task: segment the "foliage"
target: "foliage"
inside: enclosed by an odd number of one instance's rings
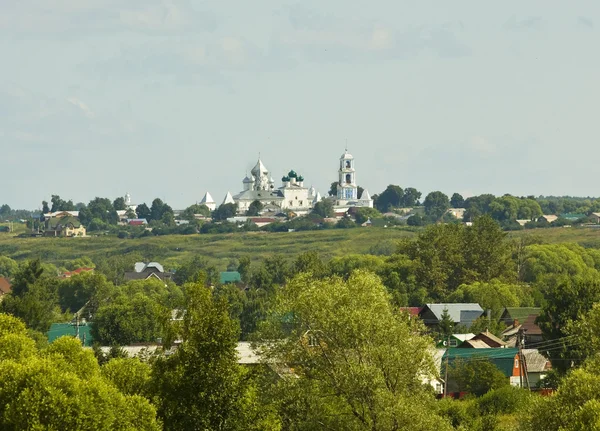
[[[452,208],[464,208],[465,202],[463,196],[458,193],[455,193],[451,196],[450,200],[450,204]]]
[[[235,216],[237,212],[237,204],[231,203],[225,204],[220,205],[217,209],[212,212],[212,219],[215,221],[223,221],[227,219]]]
[[[508,379],[505,376],[490,360],[482,358],[473,358],[469,360],[456,360],[453,365],[448,368],[448,386],[454,386],[455,390],[459,392],[467,392],[477,396],[481,396],[487,393],[491,390],[500,388],[509,385]]]
[[[35,348],[33,341],[25,335],[24,325],[16,319],[0,314],[0,357],[0,428],[4,430],[46,429],[55,430],[71,429],[84,430],[100,430],[133,429],[158,431],[161,427],[157,421],[155,408],[143,397],[125,395],[103,378],[92,352],[84,350],[76,339],[65,337],[57,340],[41,352]],[[17,356],[5,354],[7,346],[21,345],[21,353]]]
[[[260,212],[263,209],[263,205],[260,201],[256,200],[250,204],[246,213],[247,216],[258,216]]]
[[[373,208],[365,207],[360,207],[354,212],[354,216],[357,224],[361,224],[365,222],[369,219],[381,218],[381,213],[377,209]]]
[[[196,429],[225,430],[278,430],[278,424],[268,408],[259,409],[256,400],[257,394],[252,380],[248,378],[247,372],[237,364],[235,347],[239,329],[230,318],[226,303],[221,299],[215,298],[203,283],[189,283],[185,285],[187,299],[186,310],[180,335],[183,341],[175,353],[170,356],[157,359],[153,367],[151,384],[156,397],[159,415],[163,418],[166,430]]]
[[[323,199],[315,204],[312,210],[312,213],[320,216],[324,218],[332,217],[334,215],[333,202],[329,199]]]
[[[424,203],[425,212],[428,217],[433,220],[436,221],[441,219],[449,208],[449,200],[446,195],[439,191],[435,191],[428,194],[425,199],[423,205]]]
[[[275,363],[293,363],[295,379],[283,379],[276,388],[284,427],[291,430],[332,429],[359,430],[386,430],[410,423],[413,430],[449,429],[449,425],[431,411],[432,397],[421,384],[420,377],[434,372],[428,354],[429,340],[419,335],[422,329],[416,322],[393,310],[385,289],[378,278],[370,273],[357,271],[346,281],[338,277],[316,280],[309,275],[301,274],[295,278],[282,290],[278,305],[269,322],[263,329],[262,336],[266,340],[278,339],[278,343],[270,343],[266,353]]]

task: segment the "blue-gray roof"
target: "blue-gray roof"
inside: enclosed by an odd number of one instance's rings
[[[463,323],[469,320],[472,321],[483,314],[483,310],[479,304],[475,303],[440,303],[436,304],[425,304],[431,310],[438,320],[441,320],[444,309],[447,309],[450,318],[456,323]]]

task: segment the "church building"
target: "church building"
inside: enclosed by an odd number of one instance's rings
[[[299,215],[305,214],[310,211],[319,196],[312,187],[308,188],[304,186],[304,178],[292,170],[282,178],[282,186],[276,189],[274,179],[260,159],[251,171],[251,176],[246,176],[243,180],[243,190],[232,198],[238,206],[238,212],[242,214],[246,212],[250,206],[254,201],[259,201],[263,206],[263,210],[274,212],[291,211]]]
[[[367,190],[363,190],[362,195],[358,197],[358,186],[356,182],[356,174],[355,170],[354,157],[346,150],[340,158],[339,170],[338,171],[339,179],[337,187],[337,199],[335,205],[336,209],[344,209],[346,210],[351,207],[373,207],[373,202]]]

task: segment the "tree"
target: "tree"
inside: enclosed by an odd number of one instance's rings
[[[381,218],[381,213],[377,209],[373,208],[366,207],[362,207],[357,209],[354,213],[355,219],[357,224],[361,224],[367,221],[368,219]]]
[[[337,197],[337,193],[338,183],[337,181],[331,183],[330,188],[328,192],[328,195],[331,197]]]
[[[191,221],[195,220],[195,215],[198,214],[206,217],[210,216],[210,209],[205,205],[201,205],[195,204],[190,206],[183,211],[180,216],[182,219]]]
[[[323,199],[315,204],[313,208],[312,213],[316,214],[324,218],[328,218],[333,216],[334,214],[333,204],[331,200],[327,199]]]
[[[455,390],[459,392],[467,392],[477,396],[481,396],[492,390],[500,388],[509,385],[508,379],[489,359],[473,358],[469,360],[456,360],[454,364],[448,370],[448,386],[455,386]]]
[[[539,397],[526,412],[522,425],[523,431],[564,431],[597,430],[600,424],[600,364],[596,358],[585,364],[582,368],[573,370],[561,382],[555,394],[550,397]]]
[[[4,256],[0,256],[0,277],[5,277],[10,278],[17,271],[19,266],[16,261],[8,257]]]
[[[73,211],[75,210],[75,206],[72,200],[66,201],[62,200],[59,195],[52,195],[51,198],[52,207],[49,212],[64,211]]]
[[[394,207],[399,207],[403,201],[404,193],[403,189],[396,185],[388,185],[388,187],[378,196],[374,203],[375,207],[381,212],[384,213],[390,211]]]
[[[217,209],[212,212],[212,219],[215,221],[224,221],[230,218],[235,216],[237,212],[237,204],[233,203],[224,204],[220,205]]]
[[[419,204],[419,199],[421,198],[422,194],[422,193],[411,187],[407,187],[409,188],[404,189],[404,193],[402,201],[402,205],[405,207],[413,207]]]
[[[447,309],[445,307],[441,315],[441,318],[438,324],[438,332],[441,339],[445,341],[454,333],[455,326],[456,326]]]
[[[42,214],[46,214],[50,213],[50,208],[47,201],[43,200],[45,201],[42,201]]]
[[[142,203],[136,207],[136,213],[138,218],[143,219],[150,220],[150,216],[151,214],[150,210],[146,204]]]
[[[463,196],[458,193],[454,193],[451,197],[450,200],[450,204],[452,208],[464,208],[465,201],[463,197]]]
[[[79,341],[71,337],[63,337],[55,341],[44,350],[38,351],[31,339],[26,336],[25,327],[19,320],[0,313],[0,380],[2,388],[0,392],[0,428],[4,430],[65,430],[69,429],[105,431],[119,429],[133,429],[151,431],[157,431],[161,428],[156,420],[156,411],[147,399],[137,395],[131,396],[123,394],[112,384],[102,378],[98,364],[91,351],[83,349]]]
[[[423,329],[420,323],[393,309],[385,288],[376,276],[367,272],[357,271],[346,281],[338,277],[316,280],[309,275],[301,274],[292,280],[280,294],[278,304],[268,324],[263,328],[262,337],[270,342],[265,348],[265,356],[276,363],[294,364],[294,379],[281,379],[276,388],[276,398],[279,404],[283,422],[290,430],[330,429],[361,430],[381,430],[400,429],[408,424],[412,430],[442,430],[451,428],[446,422],[436,415],[430,407],[432,396],[421,383],[421,377],[432,372],[428,348],[431,341],[419,335]]]
[[[594,304],[600,301],[600,282],[598,278],[589,276],[572,278],[563,275],[547,280],[543,290],[545,301],[540,314],[535,321],[540,328],[545,341],[553,341],[554,343],[545,344],[546,348],[542,346],[540,350],[551,360],[552,367],[563,374],[574,365],[582,363],[583,355],[579,355],[571,347],[568,340],[564,338],[568,333],[569,327],[591,310]]]
[[[126,210],[127,208],[126,209],[125,199],[122,197],[117,197],[113,202],[113,206],[114,210],[119,211]]]
[[[434,191],[427,195],[424,201],[425,212],[431,219],[436,221],[441,219],[444,214],[445,214],[449,207],[449,201],[446,195],[439,191]]]
[[[156,397],[159,415],[164,421],[165,430],[197,429],[202,430],[277,430],[278,426],[269,409],[258,406],[256,388],[244,369],[237,364],[236,346],[238,337],[238,327],[230,318],[226,302],[221,298],[215,298],[203,283],[185,284],[187,300],[186,309],[181,329],[178,335],[183,340],[175,353],[168,357],[161,357],[156,360],[152,374],[152,386]]]
[[[91,214],[92,220],[97,219],[101,220],[106,223],[111,224],[117,224],[119,218],[111,202],[108,198],[103,198],[97,197],[90,201],[87,207]]]
[[[260,201],[256,200],[250,204],[246,213],[247,216],[258,216],[260,212],[263,208],[263,204]]]
[[[139,293],[131,297],[122,294],[107,304],[101,304],[95,314],[91,329],[92,338],[104,345],[128,345],[143,342],[154,342],[163,335],[164,326],[170,317],[171,313],[170,309],[161,305],[156,301],[143,294]]]

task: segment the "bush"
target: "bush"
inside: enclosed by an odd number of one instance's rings
[[[488,415],[509,414],[516,412],[522,407],[527,405],[531,396],[530,392],[524,389],[510,386],[506,386],[489,392],[477,400],[478,407],[482,416]]]

